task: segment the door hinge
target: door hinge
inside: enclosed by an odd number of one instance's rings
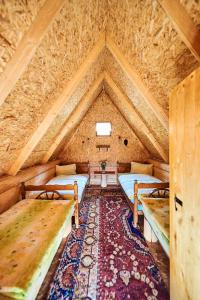
[[[183,202],[175,195],[174,200],[175,204],[175,208],[176,212],[178,209],[177,204],[178,204],[182,207],[183,206]]]

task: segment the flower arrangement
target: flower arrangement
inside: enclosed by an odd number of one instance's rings
[[[105,162],[107,161],[101,161],[100,163],[102,171],[105,171],[107,163]]]

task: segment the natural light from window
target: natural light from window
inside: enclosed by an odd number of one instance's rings
[[[100,122],[96,123],[96,135],[99,136],[110,136],[111,134],[112,127],[110,122]]]

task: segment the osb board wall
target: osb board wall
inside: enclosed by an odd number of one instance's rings
[[[106,28],[107,32],[118,46],[131,65],[136,69],[145,83],[163,108],[168,110],[168,97],[172,88],[198,65],[195,59],[175,31],[171,22],[157,0],[137,0],[133,1],[113,0],[94,1],[74,0],[66,0],[63,8],[48,31],[26,71],[20,79],[17,84],[0,109],[0,174],[4,173],[11,165],[32,133],[37,127],[63,88],[70,80],[97,40],[100,32]],[[4,69],[14,52],[18,43],[36,16],[44,1],[40,0],[18,1],[0,1],[0,73]],[[115,66],[110,62],[109,71],[112,67],[112,77],[121,84],[146,122],[153,130],[157,139],[164,148],[168,148],[167,137],[164,130],[160,130],[161,126],[151,111],[144,104],[142,108],[142,99],[137,92],[129,88],[129,83],[122,80],[120,76],[116,76]],[[48,132],[25,166],[31,165],[38,162],[49,144],[59,130],[59,117],[54,122],[55,129],[50,128]],[[196,24],[199,25],[200,19],[199,1],[193,0],[180,0]],[[151,153],[156,153],[155,148]],[[134,93],[134,97],[130,96]]]
[[[46,34],[42,41],[26,71],[18,81],[15,87],[4,103],[0,108],[0,174],[5,173],[19,154],[19,152],[25,144],[30,136],[38,126],[53,103],[63,89],[76,72],[98,39],[100,34],[105,28],[106,10],[105,5],[105,1],[92,1],[76,0],[72,1],[68,0]]]
[[[189,15],[192,19],[196,26],[199,26],[200,24],[200,5],[199,0],[180,0],[180,2],[184,7]]]
[[[94,162],[102,160],[126,162],[133,160],[143,161],[149,157],[149,154],[145,148],[141,144],[124,119],[105,92],[103,91],[95,101],[82,121],[73,136],[59,156],[59,159],[66,161],[74,161],[81,162],[90,161]],[[112,133],[111,137],[97,137],[95,127],[97,121],[107,121],[112,123]],[[100,152],[95,146],[100,144],[109,144],[111,149],[106,152]],[[128,139],[128,145],[127,147],[123,144],[124,139]]]
[[[73,111],[78,105],[81,99],[86,95],[93,83],[102,72],[104,68],[105,50],[103,50],[98,59],[91,67],[89,71],[88,71],[86,75],[79,84],[76,90],[65,106],[56,118],[45,135],[25,163],[23,168],[34,165],[34,164],[39,163],[42,159],[45,153],[49,148],[56,137],[59,133],[62,127],[67,120],[70,116]],[[101,92],[98,90],[96,96]]]
[[[157,140],[163,147],[168,154],[169,148],[169,139],[167,130],[163,127],[150,107],[146,102],[137,89],[131,82],[127,75],[123,71],[112,55],[108,49],[105,58],[105,68],[115,82],[124,94],[126,94],[131,101],[134,107],[148,127],[152,132]]]
[[[11,1],[0,0],[0,17],[1,15],[0,22],[0,73],[2,73],[8,63],[13,55],[18,45],[24,34],[29,28],[45,1],[46,0],[31,0],[27,1],[17,0],[9,0]]]
[[[108,8],[109,14],[107,26],[107,32],[119,47],[131,65],[136,68],[141,77],[161,106],[165,109],[168,107],[168,97],[173,87],[195,69],[198,65],[197,61],[186,47],[173,27],[173,25],[164,11],[161,7],[157,0],[134,0],[136,1],[128,0],[129,1],[108,0]]]
[[[130,114],[130,111],[126,109],[122,102],[106,82],[105,83],[105,90],[109,96],[115,104],[120,110],[125,118],[129,123],[131,127],[137,135],[142,142],[142,144],[146,146],[146,150],[147,148],[151,154],[152,157],[152,155],[155,157],[160,158],[160,156],[154,147],[143,132],[142,132],[140,127],[139,127],[137,122],[132,114]]]

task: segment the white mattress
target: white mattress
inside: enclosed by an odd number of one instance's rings
[[[149,175],[142,174],[124,173],[122,174],[118,174],[118,179],[123,189],[127,196],[131,201],[133,204],[134,202],[134,194],[133,196],[134,190],[133,192],[134,186],[134,181],[137,180],[140,184],[140,182],[145,183],[153,183],[157,182],[158,183],[162,181],[157,178]],[[138,194],[143,194],[152,192],[151,191],[151,189],[139,189]]]
[[[48,181],[47,185],[52,185],[56,184],[61,185],[74,184],[74,181],[77,181],[78,187],[78,198],[79,202],[81,201],[84,190],[89,178],[89,175],[87,174],[77,174],[73,175],[61,175],[54,177],[49,181]],[[73,191],[59,191],[60,194],[73,194]]]

